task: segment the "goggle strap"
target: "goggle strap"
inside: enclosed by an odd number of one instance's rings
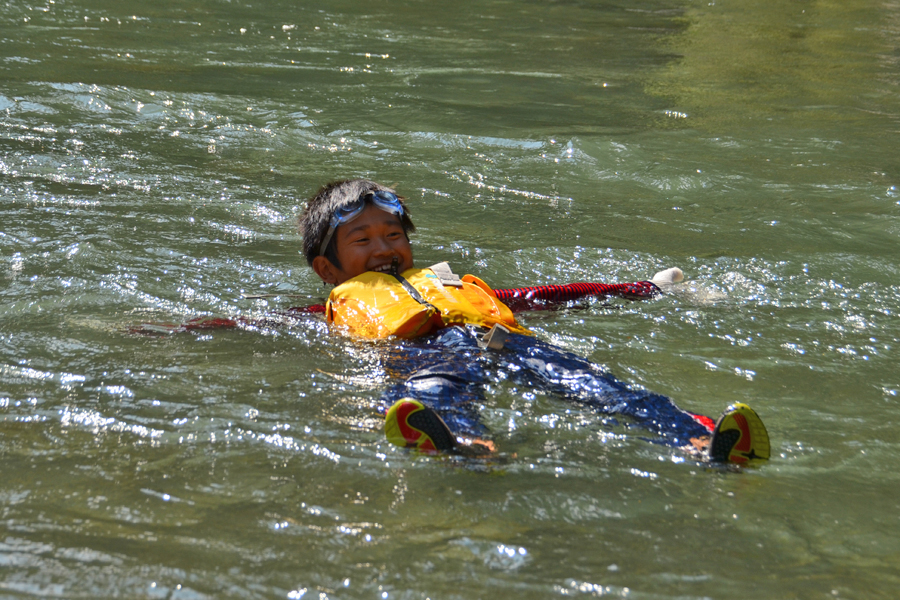
[[[371,196],[373,205],[386,212],[402,217],[404,213],[403,206],[397,196],[390,192],[381,190],[373,192],[368,192],[347,205],[336,210],[332,218],[328,229],[319,250],[318,256],[323,256],[338,226],[352,221],[363,211],[368,200]]]

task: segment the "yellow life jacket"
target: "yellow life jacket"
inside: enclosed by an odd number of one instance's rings
[[[376,339],[391,336],[402,338],[416,338],[453,324],[469,324],[487,327],[499,324],[516,333],[532,335],[530,331],[519,325],[508,307],[498,300],[492,289],[477,277],[468,274],[446,286],[432,269],[411,268],[396,277],[390,274],[369,271],[351,279],[334,288],[326,305],[326,319],[351,335]]]

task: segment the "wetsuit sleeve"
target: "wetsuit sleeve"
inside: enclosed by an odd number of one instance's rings
[[[237,319],[213,317],[199,317],[188,321],[179,325],[159,323],[145,323],[133,326],[128,329],[129,333],[154,335],[176,333],[190,331],[237,328],[247,320],[243,319]]]
[[[497,298],[514,311],[528,310],[542,307],[549,303],[559,303],[571,301],[591,296],[608,297],[619,297],[633,300],[651,298],[661,293],[660,288],[649,280],[631,283],[611,284],[581,282],[564,285],[554,285],[536,286],[508,289],[494,289]]]
[[[242,317],[232,318],[212,317],[208,316],[195,318],[179,325],[171,324],[158,324],[146,323],[128,328],[129,333],[155,335],[177,333],[191,331],[217,330],[241,328],[246,329],[278,328],[295,324],[299,318],[309,314],[325,313],[325,305],[316,304],[304,307],[293,307],[286,310],[272,313],[268,316],[260,318],[250,318]]]
[[[314,304],[302,307],[292,307],[287,309],[285,313],[290,316],[297,316],[305,314],[324,314],[326,311],[326,306],[323,304]]]

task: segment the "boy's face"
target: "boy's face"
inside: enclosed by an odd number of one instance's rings
[[[402,272],[414,266],[411,247],[398,217],[370,204],[353,221],[339,226],[335,231],[334,236],[337,257],[341,265],[340,269],[323,256],[319,256],[314,259],[312,267],[319,277],[327,283],[337,285],[368,271],[390,272],[392,261],[396,257],[399,263],[398,270]]]

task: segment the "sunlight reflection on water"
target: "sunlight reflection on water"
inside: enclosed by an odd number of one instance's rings
[[[322,8],[273,2],[253,7],[212,2],[134,6],[103,1],[0,7],[4,81],[0,89],[0,281],[0,442],[1,498],[0,589],[17,596],[191,598],[483,597],[487,594],[686,597],[737,595],[751,585],[763,596],[880,596],[896,587],[896,413],[898,325],[896,107],[890,49],[896,38],[896,10],[851,2],[840,20],[829,6],[648,3],[623,7],[588,3],[371,6],[348,0]],[[499,287],[545,283],[642,280],[671,265],[684,269],[688,280],[662,298],[642,303],[596,300],[521,317],[541,337],[609,368],[624,379],[674,397],[680,406],[715,416],[730,401],[748,401],[764,416],[773,438],[774,461],[739,473],[715,469],[648,441],[626,425],[500,378],[489,383],[482,414],[501,450],[496,460],[483,462],[410,454],[385,442],[376,401],[391,380],[383,365],[387,345],[341,340],[314,314],[266,325],[172,334],[166,325],[206,316],[261,317],[289,306],[321,302],[327,292],[304,264],[294,223],[305,198],[327,179],[352,173],[399,186],[420,228],[413,240],[422,265],[444,260]],[[771,47],[733,30],[735,13]],[[145,322],[159,326],[148,336],[128,332]]]

